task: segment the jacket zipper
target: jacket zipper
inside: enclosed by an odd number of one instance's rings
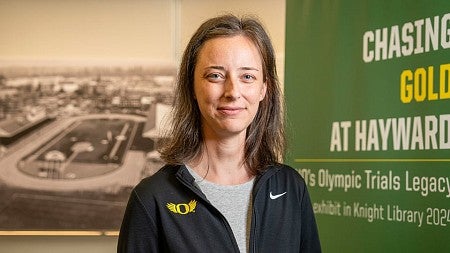
[[[256,229],[257,225],[256,214],[257,212],[253,202],[253,208],[252,206],[253,211],[252,216],[252,222],[253,226],[251,227],[250,238],[250,242],[249,251],[252,252],[256,252]]]

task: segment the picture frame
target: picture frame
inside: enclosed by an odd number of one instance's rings
[[[85,63],[74,65],[53,64],[49,65],[4,65],[0,70],[0,196],[0,234],[7,235],[117,235],[131,189],[143,178],[151,175],[163,165],[155,148],[161,133],[161,128],[170,111],[176,68],[171,64],[128,64],[106,65]]]

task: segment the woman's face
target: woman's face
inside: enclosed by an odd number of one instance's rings
[[[225,137],[242,134],[245,136],[245,131],[256,115],[259,106],[259,102],[263,99],[266,93],[266,85],[263,80],[263,75],[262,60],[257,48],[252,41],[243,36],[238,35],[231,37],[221,37],[208,40],[202,47],[199,53],[194,73],[194,88],[195,98],[199,107],[202,117],[202,126],[205,134],[213,134],[219,137]]]

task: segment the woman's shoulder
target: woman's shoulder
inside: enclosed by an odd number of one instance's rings
[[[298,171],[289,165],[280,163],[276,163],[269,167],[269,171],[271,169],[275,170],[279,173],[285,174],[288,175],[297,174],[299,175]]]
[[[301,184],[304,184],[304,179],[296,169],[286,164],[277,163],[279,164],[273,164],[269,170],[274,170],[274,175],[279,178],[285,180],[294,180]]]
[[[134,191],[139,195],[148,194],[155,194],[168,188],[172,184],[176,174],[179,169],[181,165],[165,165],[154,174],[143,179],[134,187]]]

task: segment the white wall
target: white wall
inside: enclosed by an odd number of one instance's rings
[[[80,61],[91,60],[109,62],[125,60],[136,61],[177,62],[181,53],[189,38],[202,21],[217,14],[232,13],[239,15],[249,14],[258,16],[266,27],[273,41],[278,60],[278,72],[283,80],[285,24],[285,0],[231,0],[225,1],[205,0],[105,0],[0,0],[0,65],[14,62],[75,60]],[[0,252],[14,253],[25,252],[42,253],[53,252],[72,253],[70,252],[98,253],[115,252],[117,238],[109,236],[83,237],[53,236],[0,236]]]
[[[0,0],[0,63],[7,61],[74,60],[78,61],[95,60],[103,61],[130,60],[165,62],[177,62],[187,41],[202,21],[217,14],[232,13],[239,15],[257,15],[265,25],[272,38],[277,55],[283,57],[284,53],[285,15],[285,0],[229,0],[225,1],[211,0],[85,0],[81,2],[76,0],[67,0],[63,1],[55,0]]]
[[[161,61],[172,59],[173,49],[169,46],[172,42],[170,17],[172,1],[158,0],[85,0],[81,1],[73,0],[60,1],[56,0],[0,0],[0,29],[1,33],[0,44],[0,59],[13,60],[118,60],[150,59]]]

